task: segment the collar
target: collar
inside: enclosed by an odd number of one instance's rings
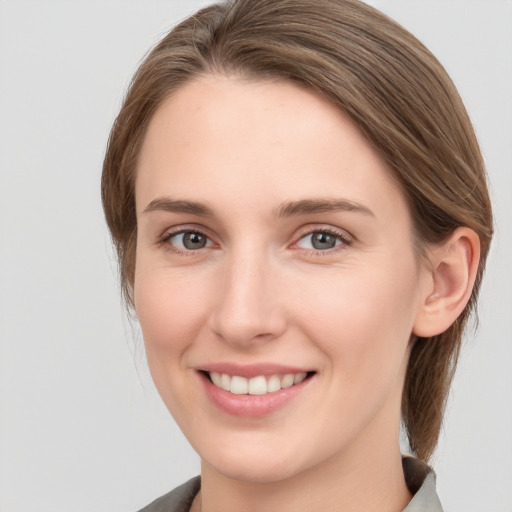
[[[431,468],[425,463],[411,456],[402,456],[402,464],[406,483],[413,497],[403,512],[443,512],[442,506],[437,495],[435,483],[435,474]]]

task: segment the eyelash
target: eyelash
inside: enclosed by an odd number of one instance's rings
[[[323,256],[329,255],[344,249],[349,246],[352,245],[353,241],[349,236],[333,229],[325,228],[307,230],[299,236],[296,242],[292,245],[295,246],[303,239],[316,233],[329,235],[335,237],[340,243],[334,247],[326,250],[312,249],[303,249],[314,255]],[[206,237],[207,241],[212,241],[203,231],[191,228],[189,229],[181,229],[171,232],[167,232],[157,241],[157,245],[164,247],[168,251],[178,255],[191,256],[199,252],[202,248],[195,250],[183,250],[178,248],[171,243],[171,239],[178,235],[187,233],[200,235]],[[294,250],[300,250],[300,248],[294,248]]]
[[[178,235],[187,233],[200,235],[205,237],[208,241],[212,240],[205,233],[196,229],[190,228],[188,229],[179,229],[175,231],[167,232],[157,241],[157,245],[163,247],[167,251],[171,252],[175,254],[187,256],[191,256],[200,251],[200,249],[194,250],[183,250],[178,248],[171,243],[172,238]]]
[[[324,250],[314,249],[303,249],[316,256],[324,256],[331,255],[345,249],[353,243],[353,240],[346,234],[333,229],[325,228],[320,228],[318,229],[308,230],[301,234],[297,241],[292,245],[296,246],[299,242],[305,238],[314,234],[324,234],[332,236],[341,243],[332,248]],[[299,248],[294,250],[299,250]]]

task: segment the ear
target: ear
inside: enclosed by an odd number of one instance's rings
[[[480,256],[480,241],[476,232],[467,227],[460,227],[455,230],[445,243],[432,249],[429,254],[430,268],[423,271],[428,274],[423,287],[420,306],[413,329],[413,334],[420,337],[430,337],[440,334],[448,329],[464,309],[471,295],[477,273]]]

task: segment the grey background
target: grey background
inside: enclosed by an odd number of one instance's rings
[[[176,22],[208,1],[31,1],[13,0],[0,3],[0,512],[74,512],[135,510],[199,471],[198,460],[160,402],[147,371],[137,323],[127,321],[119,301],[116,268],[103,220],[99,196],[100,169],[107,136],[129,79],[142,55]],[[454,78],[476,126],[490,174],[497,229],[481,300],[479,335],[470,336],[457,374],[440,445],[433,461],[438,475],[439,493],[447,511],[512,512],[512,337],[511,333],[512,291],[512,172],[512,2],[505,0],[383,0],[371,2],[406,26],[432,49]]]

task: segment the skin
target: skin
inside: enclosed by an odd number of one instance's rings
[[[412,333],[417,330],[424,334],[436,318],[441,294],[444,298],[461,279],[441,280],[450,273],[446,262],[436,292],[437,274],[422,265],[414,250],[412,225],[405,199],[377,153],[347,117],[323,99],[290,83],[258,82],[208,75],[190,82],[164,100],[152,119],[140,154],[136,183],[138,231],[134,291],[136,312],[142,328],[151,374],[164,402],[202,460],[202,491],[193,506],[206,512],[223,511],[374,510],[401,511],[411,498],[403,477],[398,439],[401,396]],[[238,417],[219,410],[205,394],[200,368],[217,362],[287,364],[314,372],[299,394],[274,413],[255,418]],[[340,200],[359,205],[360,209],[276,215],[283,204],[307,199]],[[198,231],[208,238],[205,247],[186,249],[180,230]],[[197,211],[170,211],[168,200],[197,202],[209,209],[208,217]],[[332,249],[314,249],[311,234],[328,229],[337,243]],[[451,255],[474,262],[467,233],[461,233]],[[465,287],[472,286],[466,272]],[[452,317],[461,308],[452,306]]]

